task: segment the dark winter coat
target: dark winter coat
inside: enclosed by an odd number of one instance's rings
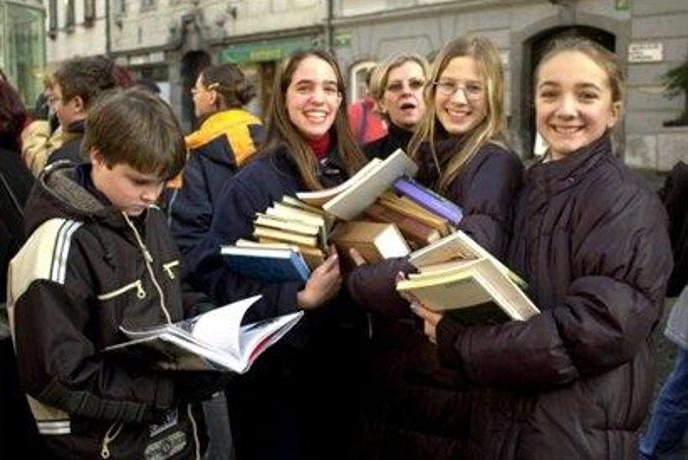
[[[610,138],[606,137],[560,160],[537,164],[528,171],[526,186],[519,199],[515,220],[515,234],[509,249],[509,262],[529,283],[528,294],[542,312],[524,323],[514,321],[499,325],[464,328],[445,316],[437,327],[441,362],[455,364],[474,385],[466,459],[493,459],[628,460],[637,458],[637,436],[650,404],[655,374],[649,334],[660,319],[667,281],[672,265],[666,215],[655,193],[612,155]]]
[[[168,458],[192,458],[200,437],[202,453],[204,437],[202,419],[197,413],[192,421],[189,405],[180,405],[180,399],[189,400],[169,373],[165,374],[108,357],[99,353],[103,348],[126,339],[119,329],[120,325],[134,329],[166,323],[167,317],[174,322],[195,313],[195,308],[205,296],[182,293],[179,274],[179,254],[166,226],[163,213],[155,208],[147,209],[142,216],[129,218],[109,205],[90,179],[90,164],[74,169],[62,164],[47,168],[34,188],[26,206],[25,229],[29,238],[11,264],[8,299],[22,387],[29,396],[38,428],[54,454],[61,458],[97,458],[106,447],[112,459],[142,459],[144,454],[171,448],[176,454]],[[198,388],[214,392],[219,388]],[[182,381],[195,381],[193,376]]]
[[[226,392],[233,436],[238,457],[243,460],[264,459],[344,459],[353,448],[353,431],[356,412],[359,351],[359,331],[356,314],[346,300],[340,298],[305,314],[301,322],[259,360],[249,372],[232,383]],[[199,247],[198,264],[193,276],[197,286],[212,295],[219,304],[261,293],[264,297],[246,313],[252,321],[297,311],[297,292],[303,288],[302,282],[269,282],[243,277],[231,271],[219,257],[220,245],[233,243],[240,238],[252,239],[254,214],[262,212],[285,195],[293,196],[305,188],[294,161],[285,149],[262,154],[248,163],[227,182],[217,202],[211,227],[204,241]],[[320,162],[319,177],[324,186],[331,187],[346,179],[347,175],[337,154],[334,150]]]
[[[370,369],[371,398],[366,404],[371,410],[366,419],[365,435],[366,458],[443,459],[459,458],[468,429],[468,398],[458,373],[442,368],[437,359],[434,345],[427,341],[405,301],[401,300],[394,288],[394,277],[398,271],[411,272],[416,271],[404,258],[358,268],[349,279],[348,286],[353,298],[373,313],[373,334]],[[509,239],[514,201],[522,182],[523,168],[521,161],[514,153],[495,144],[485,144],[464,167],[450,186],[447,197],[463,208],[464,216],[458,227],[469,234],[484,247],[498,257],[503,257]],[[428,149],[423,149],[420,157],[418,178],[428,187],[435,187],[438,175]],[[444,165],[456,150],[456,141],[447,146],[440,145],[439,164]]]
[[[23,209],[34,181],[33,177],[26,167],[22,164],[19,152],[0,149],[0,304],[5,302],[6,294],[6,280],[7,270],[10,260],[19,249],[23,241],[22,223],[23,219]]]
[[[362,149],[369,159],[376,158],[385,159],[398,149],[402,149],[408,154],[408,144],[414,132],[403,129],[391,123],[388,128],[388,133],[383,137],[364,145]]]
[[[85,130],[85,120],[81,120],[71,123],[65,131],[65,135],[69,136],[69,140],[49,155],[46,165],[49,165],[62,160],[67,160],[75,165],[89,161],[82,158],[80,150]]]
[[[186,137],[189,154],[180,184],[174,184],[176,188],[168,204],[171,231],[183,255],[200,243],[210,227],[214,206],[225,183],[254,152],[263,140],[263,130],[260,120],[245,110],[233,109],[214,114],[205,121],[199,130]]]

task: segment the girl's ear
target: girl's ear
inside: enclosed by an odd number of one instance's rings
[[[618,122],[621,115],[622,109],[622,105],[621,101],[613,102],[610,111],[610,116],[607,122],[607,127],[610,129],[614,127]]]

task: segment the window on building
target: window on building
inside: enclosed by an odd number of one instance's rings
[[[75,23],[75,9],[74,0],[66,0],[65,5],[65,28],[68,32],[74,29]]]
[[[95,0],[84,0],[84,25],[88,28],[94,24],[96,17],[96,11]]]
[[[367,94],[367,84],[368,74],[373,70],[376,65],[376,61],[361,61],[352,66],[350,73],[350,101],[354,101],[363,97]]]
[[[113,6],[112,13],[116,15],[120,15],[125,13],[126,11],[126,1],[124,0],[114,0],[113,2]]]
[[[149,11],[155,9],[157,1],[158,0],[141,0],[141,4],[140,11]]]
[[[48,33],[51,38],[55,37],[57,33],[58,25],[57,0],[49,0],[48,9]]]

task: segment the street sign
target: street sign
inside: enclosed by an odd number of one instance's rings
[[[636,42],[630,44],[628,50],[628,62],[633,63],[661,62],[663,59],[663,42]]]

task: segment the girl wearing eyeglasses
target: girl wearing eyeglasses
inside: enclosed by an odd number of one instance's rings
[[[425,112],[426,106],[423,96],[423,92],[428,76],[428,65],[426,59],[416,53],[397,53],[390,56],[378,65],[372,75],[371,82],[370,94],[377,104],[382,115],[388,123],[388,133],[382,138],[364,145],[363,150],[369,158],[385,158],[401,147],[406,152],[415,128],[421,120]]]
[[[435,59],[429,82],[424,89],[424,102],[428,109],[417,125],[408,146],[409,153],[419,164],[418,181],[453,201],[463,209],[464,216],[458,226],[498,258],[503,258],[510,237],[514,200],[521,185],[523,170],[521,160],[508,148],[504,104],[504,76],[498,51],[490,41],[481,37],[461,37],[446,44]],[[460,458],[467,431],[468,397],[461,389],[463,382],[457,372],[441,368],[437,361],[435,349],[419,332],[408,303],[395,292],[395,277],[400,271],[406,273],[415,271],[405,258],[393,259],[370,265],[358,257],[360,264],[347,279],[347,288],[354,299],[372,313],[371,387],[377,390],[375,396],[383,404],[372,402],[366,406],[380,409],[367,415],[372,419],[365,435],[368,458],[375,458],[376,452],[384,458],[425,459]]]
[[[247,375],[238,377],[226,392],[237,457],[243,460],[267,459],[272,460],[343,459],[352,445],[358,372],[351,367],[358,364],[355,318],[349,317],[350,303],[341,302],[339,293],[342,280],[337,252],[333,250],[323,264],[314,270],[306,282],[271,282],[239,275],[224,264],[219,253],[221,245],[232,244],[241,238],[252,239],[255,215],[288,195],[294,197],[297,191],[315,190],[338,185],[367,162],[353,138],[348,124],[344,82],[339,66],[329,53],[319,50],[298,52],[282,64],[276,75],[266,129],[266,141],[251,161],[226,183],[218,199],[209,233],[200,246],[201,262],[192,281],[222,303],[258,294],[263,296],[249,311],[247,321],[255,321],[301,310],[307,313],[295,329],[258,361]]]
[[[171,231],[185,259],[186,267],[191,270],[195,269],[197,261],[192,251],[201,241],[210,227],[214,206],[224,182],[237,171],[256,150],[263,138],[263,129],[261,120],[243,108],[255,95],[255,89],[235,64],[220,64],[205,68],[198,77],[192,91],[195,114],[201,123],[201,128],[185,137],[189,155],[183,174],[169,184],[170,189],[168,207]]]

